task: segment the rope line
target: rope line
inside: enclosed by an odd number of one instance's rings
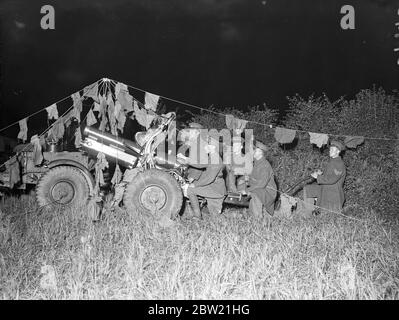
[[[51,106],[52,105],[45,107],[15,122],[7,126],[0,129],[0,133],[1,132],[19,123],[21,120],[28,119],[43,111],[47,108]],[[72,93],[71,95],[66,96],[63,98],[59,100],[52,104],[57,104],[62,102],[69,98],[71,98]],[[100,79],[86,86],[85,87],[93,85],[102,81],[104,80],[102,79]],[[84,89],[82,89],[75,92],[74,93],[82,91]]]
[[[200,107],[196,105],[179,100],[160,95],[157,95],[164,99],[196,109],[207,112],[215,114],[221,116],[226,117],[226,113],[219,112],[206,108]],[[118,81],[111,79],[106,78],[102,78],[86,86],[90,86],[96,83],[102,85],[101,90],[111,92],[113,97],[115,98],[115,96],[110,89],[111,89],[110,84],[115,85]],[[299,132],[306,133],[310,133],[311,131],[304,130],[273,125],[251,120],[242,119],[250,123],[269,127],[270,129],[275,128],[287,129],[292,130]],[[0,128],[0,132],[1,132],[19,123],[22,119],[27,119],[45,110],[48,107],[44,107],[30,115],[15,122],[1,129]],[[368,140],[393,141],[399,141],[399,138],[388,138],[378,137],[360,136]],[[330,133],[326,133],[316,132],[320,134],[324,134],[335,137],[354,137],[354,135],[334,134]],[[149,92],[145,90],[131,85],[124,84],[129,88],[140,91],[144,93]],[[71,97],[71,94],[55,102],[55,104],[59,103]],[[139,101],[133,97],[133,99],[140,105],[138,106],[144,107],[144,104]],[[84,89],[79,90],[74,93],[79,92],[83,90]]]
[[[349,216],[346,215],[341,212],[332,210],[316,205],[312,205],[314,204],[310,205],[315,208],[316,208],[333,213],[344,217],[350,219],[360,222],[366,222],[363,220],[359,219]],[[306,204],[306,202],[298,197],[293,197],[282,191],[269,186],[266,186],[266,188],[270,189],[277,192],[278,193],[280,193],[280,195],[284,195],[288,197],[289,198],[293,198],[305,204]]]
[[[190,107],[203,111],[216,114],[225,117],[227,114],[220,112],[201,107],[182,101],[171,98],[159,95],[158,96],[166,100],[167,100]],[[308,133],[312,131],[310,131],[279,126],[275,126],[271,124],[267,124],[251,120],[242,119],[248,122],[264,126],[268,126],[270,129],[273,128],[289,129],[304,133]],[[385,138],[373,137],[361,136],[365,139],[372,140],[398,141],[398,138]],[[318,132],[316,133],[324,134],[335,137],[354,137],[354,135],[333,134],[327,133],[322,133]],[[128,87],[145,93],[149,91],[147,91],[137,87],[129,85],[125,85]],[[113,83],[117,83],[117,81],[110,79]]]

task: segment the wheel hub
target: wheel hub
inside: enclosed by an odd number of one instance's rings
[[[165,205],[167,201],[167,195],[166,193],[161,187],[153,185],[153,186],[146,187],[141,194],[140,199],[141,204],[146,208],[146,209],[151,211],[155,209],[158,210],[162,209]]]
[[[69,203],[74,199],[75,195],[75,189],[74,187],[70,182],[66,181],[58,181],[53,187],[50,192],[51,196],[53,202],[64,205]]]

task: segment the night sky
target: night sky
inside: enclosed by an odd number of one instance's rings
[[[37,1],[1,0],[1,95],[0,128],[56,101],[103,77],[108,77],[162,95],[204,107],[212,105],[244,108],[249,105],[263,104],[283,110],[287,107],[286,96],[298,93],[303,96],[325,92],[332,100],[342,95],[350,98],[362,88],[368,88],[375,84],[389,90],[398,88],[399,75],[398,52],[393,52],[394,47],[399,47],[399,39],[393,38],[397,30],[399,2],[382,0],[343,1],[335,0],[268,0],[264,1],[232,0],[149,0]],[[356,12],[356,29],[344,31],[340,26],[340,7],[345,4],[354,5]],[[40,7],[49,3],[55,7],[55,30],[41,30],[40,25]]]

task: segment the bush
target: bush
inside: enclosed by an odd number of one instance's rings
[[[315,132],[331,133],[337,135],[356,135],[380,138],[397,138],[399,114],[397,95],[388,94],[381,88],[373,87],[372,89],[361,90],[354,99],[348,101],[342,98],[332,102],[324,95],[318,98],[310,97],[307,101],[297,96],[289,99],[290,107],[285,126]],[[347,176],[345,186],[345,190],[347,201],[346,205],[358,205],[370,208],[380,212],[388,213],[395,213],[397,208],[398,189],[398,174],[391,174],[398,168],[399,158],[395,152],[396,141],[388,140],[367,139],[364,144],[355,149],[348,149],[344,154],[343,158],[347,166]],[[304,153],[311,148],[310,143],[306,146],[302,144]],[[336,137],[330,136],[330,139],[337,139],[343,141],[344,137]]]
[[[287,97],[289,107],[284,124],[287,127],[298,130],[303,130],[312,132],[329,133],[338,134],[341,126],[342,120],[341,118],[336,116],[340,113],[340,106],[343,101],[343,97],[333,102],[332,103],[324,93],[321,97],[316,98],[312,95],[307,100],[297,95],[293,97]]]
[[[319,97],[310,96],[307,100],[298,95],[288,98],[289,109],[285,118],[280,125],[290,128],[307,132],[297,132],[297,138],[291,145],[279,145],[274,138],[274,130],[269,129],[268,124],[276,125],[278,117],[277,111],[264,107],[251,107],[245,112],[230,108],[213,108],[212,111],[225,114],[232,114],[243,119],[256,122],[247,124],[247,128],[252,128],[257,139],[267,144],[270,148],[267,157],[273,166],[280,189],[284,191],[290,186],[309,175],[312,171],[323,166],[328,160],[328,150],[326,146],[320,149],[310,143],[308,132],[330,133],[330,140],[344,140],[343,135],[359,135],[368,137],[387,138],[398,138],[399,128],[399,108],[397,92],[388,95],[382,88],[363,89],[351,100],[347,100],[342,97],[336,101],[332,101],[324,94]],[[345,185],[346,205],[351,206],[355,205],[373,209],[379,212],[390,213],[395,213],[398,206],[399,190],[399,146],[398,141],[386,140],[367,140],[355,149],[349,149],[342,155],[347,168],[347,176]],[[201,123],[206,127],[220,129],[225,128],[225,117],[212,113],[205,112],[194,116],[192,120]]]

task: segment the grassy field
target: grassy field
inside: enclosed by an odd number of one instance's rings
[[[155,218],[129,214],[122,210],[107,213],[101,221],[92,223],[84,207],[64,212],[46,212],[38,209],[32,195],[0,199],[0,298],[5,299],[399,299],[399,252],[398,245],[399,225],[398,220],[380,218],[374,212],[363,212],[357,208],[356,217],[359,221],[340,216],[328,215],[305,220],[253,219],[244,211],[227,210],[219,217],[204,216],[203,220],[180,220],[168,227],[162,227]]]

